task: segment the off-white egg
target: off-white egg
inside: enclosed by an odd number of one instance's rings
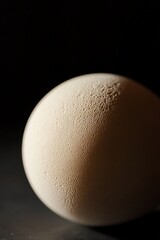
[[[33,189],[43,203],[56,213],[65,218],[81,224],[92,225],[109,225],[124,222],[135,218],[146,213],[155,207],[160,201],[160,101],[158,97],[141,85],[127,78],[111,74],[98,74],[100,73],[80,76],[67,81],[61,84],[49,92],[37,105],[31,115],[27,123],[24,134],[22,148],[23,162],[26,174]]]

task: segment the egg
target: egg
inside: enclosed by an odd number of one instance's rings
[[[158,205],[160,201],[160,148],[159,144],[160,134],[160,102],[158,97],[149,90],[136,82],[125,77],[112,74],[101,73],[78,76],[61,84],[49,92],[37,105],[31,114],[25,128],[22,145],[22,153],[24,168],[28,179],[33,189],[39,198],[46,206],[59,215],[74,222],[90,226],[96,226],[118,224],[134,219],[150,211]]]

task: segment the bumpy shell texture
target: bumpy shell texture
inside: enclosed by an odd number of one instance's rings
[[[159,144],[160,134],[160,99],[144,87],[133,81],[124,77],[111,74],[88,74],[71,79],[61,84],[48,93],[38,104],[33,111],[27,123],[23,137],[22,150],[24,168],[29,181],[33,189],[42,202],[56,213],[65,218],[81,224],[98,226],[115,224],[127,221],[135,218],[149,211],[157,205],[160,201],[160,148]]]

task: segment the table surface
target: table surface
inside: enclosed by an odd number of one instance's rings
[[[160,212],[158,209],[153,212],[134,221],[116,226],[96,228],[86,227],[73,223],[63,219],[52,212],[43,205],[33,192],[25,176],[22,164],[21,155],[21,138],[15,138],[0,145],[0,192],[0,240],[67,240],[101,240],[136,239],[145,239],[160,240]]]

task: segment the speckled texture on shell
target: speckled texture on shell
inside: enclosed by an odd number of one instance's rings
[[[126,78],[110,74],[89,74],[82,76],[76,77],[61,84],[51,91],[41,100],[32,113],[29,119],[24,133],[22,149],[24,167],[29,181],[32,187],[40,199],[51,209],[55,212],[64,217],[79,223],[90,225],[108,225],[123,222],[134,218],[141,215],[153,208],[160,200],[160,163],[159,159],[160,153],[160,148],[158,143],[160,138],[160,102],[157,96],[137,83]]]

